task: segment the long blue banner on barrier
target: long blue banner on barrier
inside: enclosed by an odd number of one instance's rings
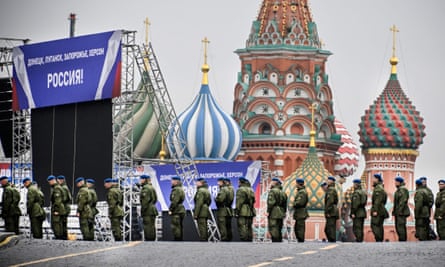
[[[258,186],[260,181],[261,171],[261,161],[244,161],[241,162],[202,163],[195,164],[200,177],[205,178],[209,186],[209,189],[212,196],[212,201],[211,208],[216,209],[215,201],[214,200],[218,192],[217,178],[221,177],[230,178],[235,189],[235,191],[238,187],[238,178],[243,176],[249,180],[255,193],[259,190]],[[171,191],[171,177],[176,175],[174,165],[147,165],[142,169],[138,170],[139,174],[145,173],[151,176],[152,183],[157,192],[158,199],[158,203],[157,205],[159,210],[167,211],[170,204],[170,200],[169,196]],[[189,198],[193,198],[196,191],[196,187],[188,187],[184,186],[184,190]],[[190,208],[185,200],[184,204],[186,209],[189,210]]]
[[[16,110],[51,106],[111,98],[119,96],[121,83],[121,30],[102,33],[15,47],[13,51],[13,109]]]

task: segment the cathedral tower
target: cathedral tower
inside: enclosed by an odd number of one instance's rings
[[[245,48],[235,50],[242,62],[234,94],[233,116],[242,128],[243,140],[238,160],[269,160],[271,168],[279,177],[287,177],[300,166],[308,153],[311,125],[311,107],[316,106],[315,114],[316,140],[318,154],[328,171],[334,174],[335,155],[341,143],[341,136],[336,133],[334,122],[333,97],[325,67],[326,62],[331,53],[323,49],[307,0],[263,0],[257,19],[253,23]]]
[[[394,181],[395,177],[400,176],[404,178],[406,187],[410,192],[410,197],[413,198],[415,187],[415,179],[414,175],[416,158],[419,154],[418,149],[423,142],[425,135],[423,119],[402,89],[397,76],[397,69],[398,59],[395,53],[395,42],[397,29],[394,25],[391,29],[394,35],[393,54],[390,60],[391,68],[390,77],[383,91],[366,111],[359,124],[359,131],[362,153],[365,158],[365,168],[362,177],[369,194],[372,190],[372,177],[377,173],[382,175],[385,190],[388,194],[387,209],[391,215],[394,201],[393,197],[396,189]],[[414,212],[413,201],[408,201],[412,213],[407,222],[407,236],[409,242],[417,240],[414,235]],[[396,241],[397,237],[394,231],[394,225],[393,216],[385,221],[385,240]],[[367,224],[365,230],[365,241],[375,241]]]
[[[395,192],[394,182],[394,178],[398,176],[403,176],[408,190],[415,190],[414,177],[415,162],[419,153],[417,149],[423,143],[423,139],[425,135],[424,128],[423,119],[420,114],[401,88],[397,75],[397,69],[398,59],[395,54],[395,34],[398,31],[394,25],[391,29],[394,34],[393,54],[390,60],[391,68],[391,72],[390,77],[383,91],[374,102],[366,111],[359,124],[359,132],[362,151],[366,162],[364,173],[365,181],[370,190],[371,181],[374,174],[381,173],[384,180],[385,190],[390,193]]]

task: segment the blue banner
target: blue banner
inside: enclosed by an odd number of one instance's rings
[[[121,83],[121,31],[108,32],[21,46],[13,48],[13,109],[16,110],[51,106],[110,98],[119,96]]]
[[[215,201],[214,200],[217,195],[218,191],[217,179],[220,177],[230,178],[236,191],[238,187],[238,178],[243,176],[249,180],[255,193],[259,190],[259,186],[261,173],[261,161],[243,161],[241,162],[202,163],[196,164],[197,169],[200,177],[205,178],[209,186],[209,190],[212,197],[211,209],[216,209]],[[145,173],[151,176],[152,183],[157,192],[158,199],[157,210],[167,211],[170,204],[171,181],[171,177],[176,175],[174,165],[147,165],[142,169],[138,170],[139,174]],[[193,199],[196,189],[195,185],[188,187],[184,185],[184,190],[190,199]],[[190,210],[191,207],[184,201],[185,210]]]

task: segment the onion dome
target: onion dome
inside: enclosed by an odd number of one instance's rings
[[[396,67],[398,60],[393,53],[393,57],[390,60],[390,64],[392,65],[390,78],[381,94],[366,111],[359,124],[359,129],[360,140],[363,149],[376,148],[417,149],[423,142],[425,125],[423,123],[423,119],[418,111],[416,111],[415,107],[405,94],[401,87],[397,77],[397,71]]]
[[[308,204],[307,206],[308,210],[322,210],[324,207],[324,195],[325,193],[321,187],[321,183],[327,179],[327,177],[332,176],[318,157],[315,142],[315,132],[312,128],[310,132],[310,142],[309,151],[307,156],[300,167],[297,170],[284,180],[283,187],[284,192],[287,194],[290,206],[294,202],[296,193],[296,178],[301,178],[305,180],[305,184],[308,195]]]
[[[129,111],[123,110],[120,115],[119,122],[114,126],[116,131],[126,132],[127,134],[122,136],[127,139],[130,134],[133,134],[133,156],[136,158],[158,158],[162,145],[162,135],[160,130],[159,123],[155,115],[152,103],[150,101],[141,83],[138,87],[138,94],[137,99],[143,99],[143,100],[133,105],[133,109]],[[133,126],[127,122],[133,121]],[[128,149],[127,154],[131,154],[130,149]]]
[[[346,177],[350,176],[355,173],[358,167],[359,159],[359,149],[353,140],[350,134],[344,126],[339,120],[335,119],[334,124],[337,134],[341,135],[341,141],[343,144],[341,145],[336,153],[336,160],[335,164],[334,169],[335,174],[342,177]]]
[[[203,77],[201,88],[199,93],[190,106],[178,116],[177,121],[172,123],[170,129],[179,123],[182,132],[185,139],[185,143],[177,142],[173,142],[174,133],[170,130],[168,138],[169,147],[170,151],[182,151],[183,145],[187,146],[184,150],[185,156],[197,160],[234,160],[240,150],[242,141],[242,135],[239,126],[231,116],[223,111],[221,107],[216,102],[211,93],[208,83],[208,75],[209,67],[205,62],[202,67]]]

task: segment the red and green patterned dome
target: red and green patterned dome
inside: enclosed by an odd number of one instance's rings
[[[374,148],[389,148],[412,149],[417,149],[423,142],[423,137],[425,136],[423,119],[403,91],[397,78],[397,74],[393,72],[390,79],[382,93],[366,111],[359,124],[359,129],[360,140],[363,149]]]

